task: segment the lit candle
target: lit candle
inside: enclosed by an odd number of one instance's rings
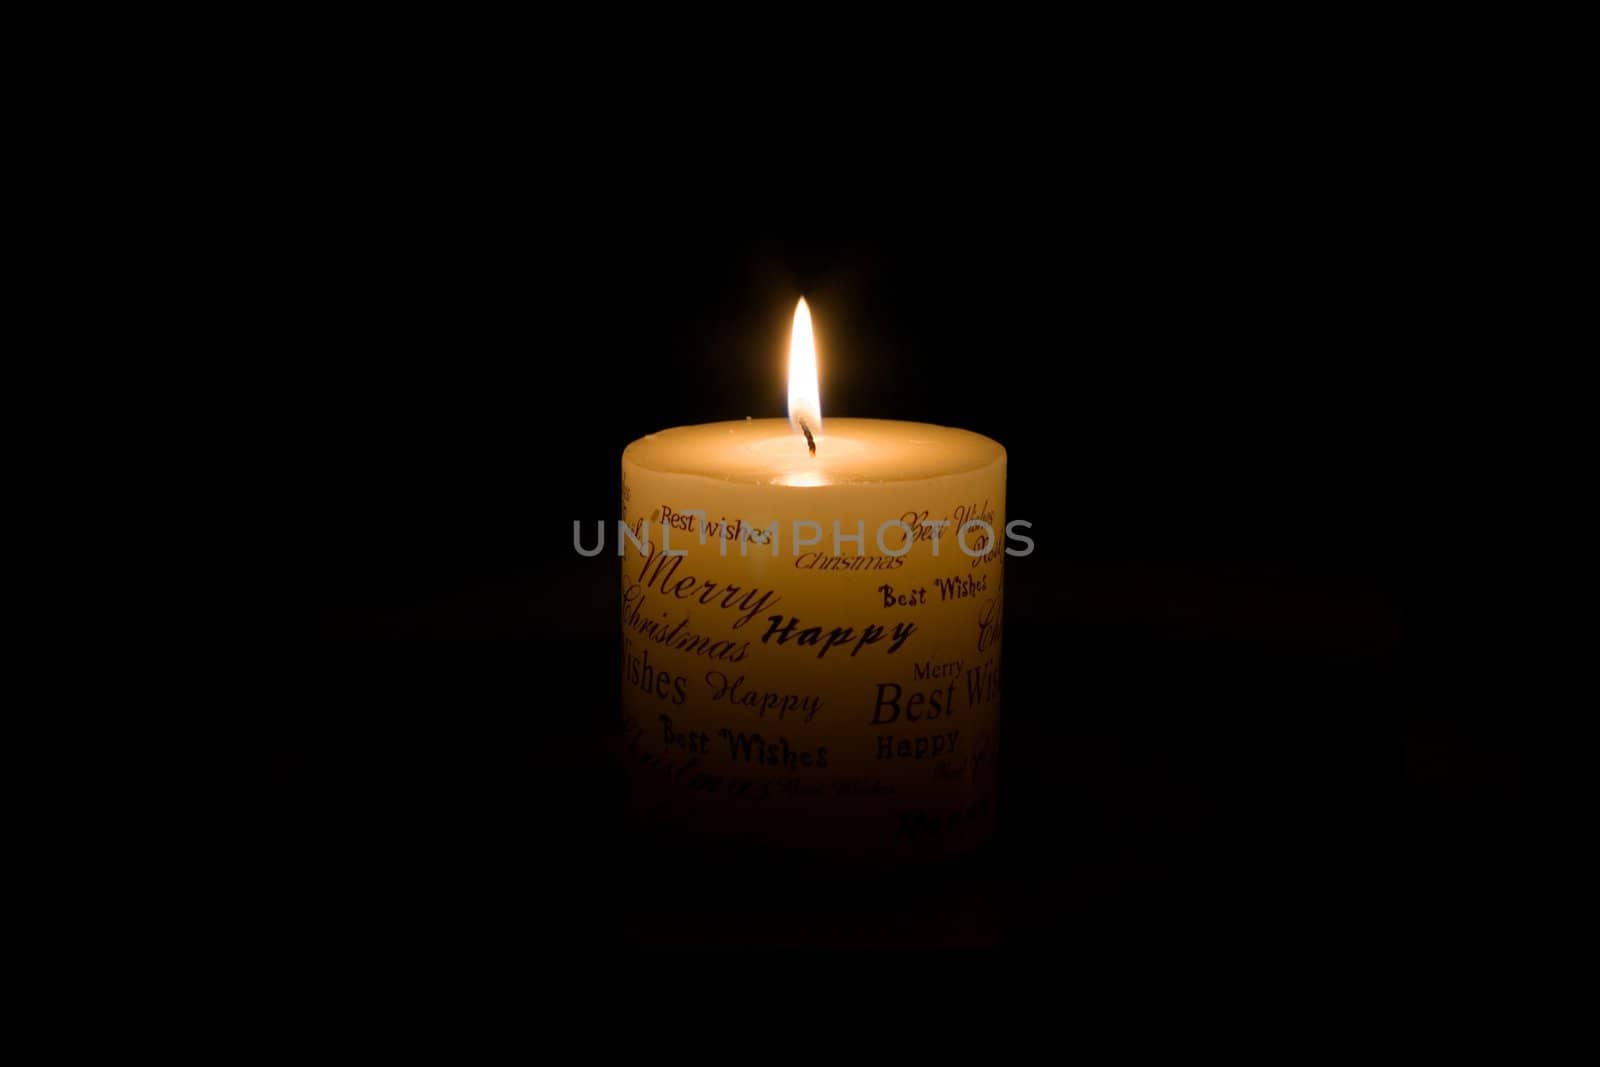
[[[941,856],[969,849],[987,838],[992,826],[999,694],[1006,454],[995,441],[968,431],[909,422],[822,417],[811,316],[803,299],[796,311],[789,355],[789,419],[744,420],[669,429],[634,441],[622,455],[622,511],[633,538],[623,548],[623,713],[637,812],[690,832],[776,845],[882,856]]]

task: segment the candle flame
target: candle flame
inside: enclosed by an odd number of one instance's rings
[[[804,435],[807,428],[812,436],[820,436],[822,427],[815,345],[811,317],[807,303],[802,296],[795,311],[789,353],[788,409],[790,422],[796,433]]]

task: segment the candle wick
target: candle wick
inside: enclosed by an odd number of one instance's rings
[[[801,418],[797,420],[807,442],[811,456],[815,456],[816,452],[816,444],[811,430],[804,419]]]

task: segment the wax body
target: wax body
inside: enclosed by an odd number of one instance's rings
[[[688,832],[760,844],[871,856],[944,856],[968,850],[988,838],[994,816],[1003,598],[1005,453],[994,441],[962,431],[910,423],[829,419],[814,458],[781,420],[690,426],[640,439],[623,454],[622,518],[649,551],[626,541],[622,557],[623,725],[634,810],[644,817]]]

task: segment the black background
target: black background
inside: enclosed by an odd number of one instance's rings
[[[1393,314],[1407,298],[1408,239],[1379,145],[1331,147],[1301,104],[1245,113],[1170,95],[1003,129],[978,121],[881,124],[845,141],[798,109],[690,127],[669,115],[576,130],[549,113],[399,105],[304,123],[264,157],[234,234],[262,263],[249,397],[277,427],[262,469],[283,506],[261,516],[285,578],[274,582],[258,728],[271,761],[255,851],[267,929],[411,952],[430,946],[826,945],[847,947],[1036,946],[1063,951],[1244,937],[1322,938],[1362,924],[1383,877],[1411,695],[1400,671],[1407,393],[1425,370]],[[796,298],[811,301],[822,353],[824,414],[911,419],[975,429],[1009,449],[1008,516],[1033,522],[1034,556],[1007,560],[1002,828],[992,851],[955,871],[823,878],[640,841],[619,818],[617,560],[576,556],[571,525],[616,515],[620,452],[631,439],[670,425],[784,413],[784,347]]]

